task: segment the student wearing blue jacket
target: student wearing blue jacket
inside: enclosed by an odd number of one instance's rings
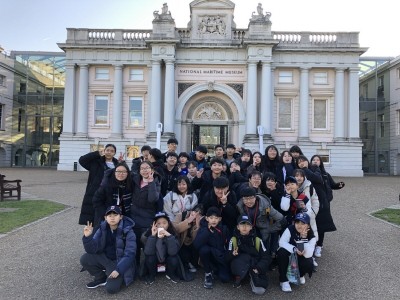
[[[82,239],[86,253],[81,257],[80,262],[83,267],[83,270],[87,270],[95,279],[86,285],[87,288],[93,289],[101,286],[105,286],[108,293],[115,293],[119,292],[123,284],[127,286],[133,282],[135,274],[136,236],[132,229],[134,225],[133,220],[126,216],[122,216],[119,206],[111,206],[106,209],[105,219],[94,233],[92,223],[88,222],[84,229],[84,235]]]

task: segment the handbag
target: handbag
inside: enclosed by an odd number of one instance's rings
[[[287,277],[289,282],[294,284],[299,285],[300,283],[300,274],[297,256],[297,254],[298,253],[294,252],[290,255],[289,260],[289,262],[287,272]]]

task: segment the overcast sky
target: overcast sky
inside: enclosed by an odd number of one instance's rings
[[[41,0],[2,0],[0,7],[0,45],[7,51],[15,50],[26,51],[61,51],[55,43],[66,41],[66,28],[141,29],[152,29],[153,10],[161,11],[162,3],[167,2],[177,27],[186,27],[190,19],[189,0]],[[394,0],[381,0],[373,3],[362,0],[333,0],[329,1],[313,0],[273,0],[266,1],[258,0],[236,0],[234,19],[238,28],[247,28],[252,12],[256,10],[257,4],[261,2],[265,13],[271,11],[272,31],[334,31],[360,32],[360,46],[370,48],[363,56],[400,56],[400,37],[395,33],[397,29],[398,10],[394,8]]]

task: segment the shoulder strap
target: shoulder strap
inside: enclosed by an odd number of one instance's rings
[[[237,242],[237,240],[235,236],[232,237],[232,242],[233,250],[237,248],[238,247]]]
[[[261,241],[262,240],[258,237],[256,237],[255,241],[255,245],[257,252],[259,252]]]
[[[176,201],[177,200],[173,199],[173,191],[170,191],[169,194],[169,196],[171,200],[171,211],[172,209],[172,208],[174,204]]]

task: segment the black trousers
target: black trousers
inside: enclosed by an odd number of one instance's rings
[[[183,244],[180,249],[179,251],[179,255],[184,265],[187,266],[188,263],[191,263],[196,266],[197,265],[199,256],[197,251],[193,246],[192,244],[188,245]]]
[[[95,280],[100,280],[104,278],[108,279],[105,286],[108,293],[115,293],[119,292],[122,286],[123,282],[123,274],[121,274],[116,278],[111,278],[107,277],[116,269],[117,264],[117,260],[109,260],[104,253],[100,254],[90,254],[86,253],[81,256],[80,262],[84,269],[88,271],[91,275],[95,277]]]
[[[154,279],[157,273],[157,264],[159,263],[158,259],[156,255],[145,255],[145,261],[144,261],[148,274],[151,279]],[[171,277],[178,277],[177,270],[177,269],[179,265],[179,259],[177,255],[173,255],[175,256],[167,256],[165,263],[166,263],[166,274]]]
[[[289,258],[291,254],[290,252],[283,248],[280,248],[277,253],[278,266],[279,274],[279,280],[280,282],[284,282],[288,281],[287,277],[286,275],[289,263]],[[301,277],[308,273],[311,276],[313,269],[313,262],[312,257],[308,258],[306,258],[303,256],[298,256],[298,262],[300,274],[300,278]]]
[[[229,266],[225,262],[225,258],[223,254],[224,253],[220,253],[215,249],[207,245],[203,245],[199,250],[199,256],[204,268],[205,273],[209,273],[216,269],[217,274],[221,282],[229,282],[231,278],[229,270]]]

